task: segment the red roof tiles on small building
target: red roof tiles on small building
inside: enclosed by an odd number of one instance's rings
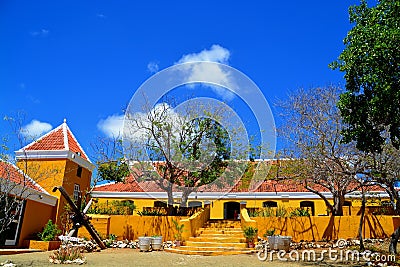
[[[81,157],[90,162],[88,157],[73,134],[64,120],[64,123],[59,126],[28,145],[21,149],[22,151],[26,150],[27,151],[39,151],[60,150],[67,150],[75,153],[79,153]]]

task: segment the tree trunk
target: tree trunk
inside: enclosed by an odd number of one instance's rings
[[[360,250],[363,251],[365,250],[365,247],[363,241],[362,228],[363,230],[363,223],[365,214],[366,202],[365,193],[363,189],[362,190],[362,200],[361,213],[359,225],[359,236],[360,246]]]
[[[334,195],[333,215],[336,216],[343,216],[343,208],[344,198],[340,195]]]
[[[168,207],[167,214],[168,216],[172,216],[174,212],[174,208],[173,206],[174,202],[172,190],[172,187],[168,187],[167,193],[168,199]]]
[[[188,193],[185,189],[182,193],[182,197],[180,207],[187,207],[187,206],[188,199],[190,192]]]
[[[398,227],[393,233],[391,236],[391,239],[389,249],[389,253],[396,255],[397,253],[397,244],[400,237],[400,227]]]
[[[187,207],[188,205],[188,199],[190,194],[195,191],[193,188],[183,188],[182,195],[181,203],[180,206],[183,207]]]

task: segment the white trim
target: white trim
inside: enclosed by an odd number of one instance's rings
[[[267,199],[265,200],[274,199],[320,199],[319,196],[310,192],[243,192],[233,193],[204,192],[197,192],[197,199],[209,200],[222,199],[250,199],[248,200],[257,199]],[[135,199],[141,198],[148,199],[152,199],[156,198],[161,199],[167,199],[167,192],[115,192],[97,191],[93,191],[91,194],[92,197],[105,198],[128,198]],[[378,192],[371,192],[371,195],[375,196],[384,197],[389,197],[386,193],[380,191]],[[182,196],[182,192],[174,192],[173,194],[174,198],[179,198]],[[329,199],[333,198],[331,193],[327,192],[323,192],[322,194]],[[353,198],[358,198],[361,196],[354,194],[349,194],[345,196]],[[189,199],[195,199],[196,195],[193,193],[189,195]]]
[[[32,150],[20,151],[20,150],[15,152],[17,161],[18,160],[35,159],[68,159],[87,169],[91,171],[93,171],[95,167],[95,165],[73,152],[68,150]]]
[[[46,192],[40,192],[29,187],[25,186],[23,186],[12,181],[9,181],[15,185],[15,186],[11,191],[10,189],[10,194],[14,195],[23,199],[26,199],[53,206],[56,206],[58,200],[57,197],[51,195]]]
[[[67,126],[66,121],[65,119],[63,125],[62,123],[63,134],[64,148],[65,150],[69,150],[68,137],[67,130]]]
[[[33,141],[29,144],[25,146],[14,153],[21,155],[23,153],[50,151],[61,151],[65,150],[69,151],[68,136],[68,130],[74,140],[75,141],[85,157],[86,157],[88,162],[92,164],[92,163],[87,155],[81,146],[68,126],[66,122],[66,120],[64,120],[64,122],[60,125],[49,132],[42,136],[38,139]],[[34,144],[41,141],[41,140],[55,132],[59,130],[61,128],[62,128],[63,136],[64,149],[62,150],[29,150],[28,148]],[[92,168],[91,171],[93,170]]]

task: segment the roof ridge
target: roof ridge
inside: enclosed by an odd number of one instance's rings
[[[63,131],[64,146],[65,150],[69,150],[69,145],[68,140],[67,129],[68,127],[66,123],[66,119],[64,119],[64,121],[62,125]]]

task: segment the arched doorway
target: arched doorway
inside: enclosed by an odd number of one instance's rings
[[[224,203],[224,219],[234,219],[238,219],[237,217],[235,218],[235,214],[236,215],[240,214],[240,203],[238,202],[228,202]]]

